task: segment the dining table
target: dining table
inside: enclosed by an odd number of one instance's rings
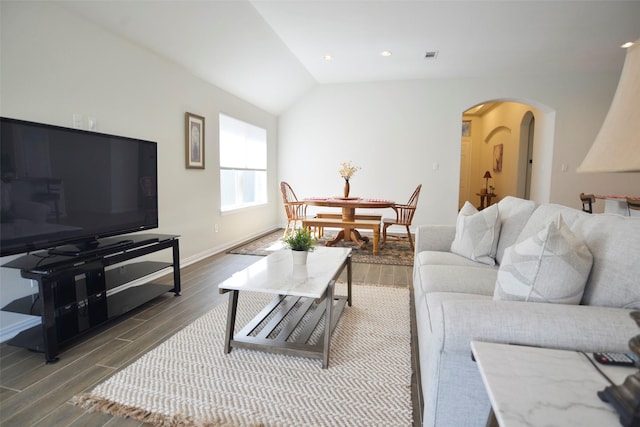
[[[356,228],[349,224],[354,222],[357,218],[356,209],[378,209],[391,208],[396,203],[391,200],[375,198],[347,197],[310,197],[303,200],[306,205],[339,208],[341,209],[341,220],[345,223],[333,240],[327,241],[326,246],[331,246],[340,241],[348,242],[352,241],[362,248],[366,247],[366,243],[369,239],[365,236],[362,236]]]

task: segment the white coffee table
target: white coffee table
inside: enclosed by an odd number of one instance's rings
[[[291,253],[285,249],[274,252],[235,274],[219,285],[219,293],[231,292],[228,308],[225,342],[225,353],[229,353],[233,347],[254,349],[290,355],[321,359],[323,369],[328,367],[331,336],[346,304],[351,305],[351,286],[352,276],[350,248],[337,248],[317,247],[314,251],[309,253],[307,265],[293,265]],[[238,300],[240,291],[247,291],[274,294],[274,299],[240,331],[234,335]],[[347,270],[347,296],[334,296],[335,282],[346,266]],[[315,342],[311,342],[312,336],[319,323],[324,319],[324,330]],[[307,321],[300,324],[304,317]]]

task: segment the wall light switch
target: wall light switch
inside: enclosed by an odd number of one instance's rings
[[[563,172],[567,172],[568,170],[568,165],[563,163],[561,166],[562,173]]]
[[[435,171],[438,171],[439,169],[439,164],[438,162],[434,162],[432,168],[433,166],[433,170]]]
[[[88,130],[95,131],[97,130],[97,122],[96,118],[92,117],[88,117]]]
[[[82,129],[83,127],[83,118],[82,114],[78,114],[76,113],[74,114],[73,115],[73,127],[77,129]]]

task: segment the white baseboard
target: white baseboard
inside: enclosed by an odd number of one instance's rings
[[[14,337],[22,331],[28,329],[41,323],[41,320],[39,316],[34,316],[4,311],[0,311],[0,343],[8,340]]]

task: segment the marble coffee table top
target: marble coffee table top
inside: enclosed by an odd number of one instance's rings
[[[351,248],[338,248],[316,247],[314,251],[309,253],[306,265],[293,265],[291,250],[281,249],[269,255],[261,258],[255,263],[234,275],[220,284],[218,289],[249,291],[297,296],[311,298],[321,298],[326,291],[329,283],[344,264],[351,253]]]

